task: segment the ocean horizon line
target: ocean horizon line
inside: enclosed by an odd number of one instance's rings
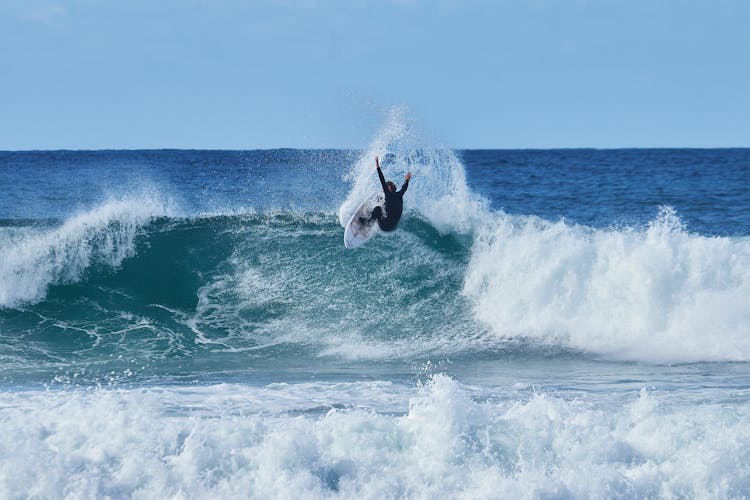
[[[236,148],[188,148],[162,147],[160,148],[85,148],[77,149],[71,148],[7,149],[0,149],[0,153],[68,153],[125,152],[173,152],[177,151],[192,152],[202,151],[209,152],[261,152],[266,151],[270,152],[277,151],[335,151],[364,152],[368,148],[334,147],[302,147]],[[439,148],[454,151],[474,151],[478,152],[487,151],[585,151],[655,151],[688,150],[702,151],[715,150],[733,151],[748,150],[750,146],[726,146],[712,147],[690,146],[643,146],[601,147],[585,147],[580,147],[453,147]]]

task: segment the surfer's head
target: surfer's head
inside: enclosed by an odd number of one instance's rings
[[[396,185],[392,182],[387,180],[386,185],[389,191],[395,191],[396,189]]]

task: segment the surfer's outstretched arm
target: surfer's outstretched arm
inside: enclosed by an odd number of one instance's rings
[[[380,167],[378,158],[376,155],[375,159],[377,172],[384,192],[388,190],[387,189],[386,182]]]
[[[410,179],[412,176],[411,172],[408,172],[405,177],[405,180],[399,193],[402,195],[407,191]]]

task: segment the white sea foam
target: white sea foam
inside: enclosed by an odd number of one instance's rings
[[[95,263],[115,268],[135,253],[135,239],[140,229],[155,216],[167,214],[167,205],[154,195],[145,194],[137,198],[112,199],[92,209],[72,216],[55,228],[43,230],[31,230],[0,239],[0,308],[15,307],[28,303],[37,302],[45,298],[49,285],[76,282]]]
[[[613,498],[674,497],[729,498],[750,495],[750,428],[746,425],[750,411],[748,404],[684,406],[663,403],[659,395],[644,391],[632,394],[621,407],[594,398],[569,401],[538,391],[516,400],[476,397],[478,389],[462,385],[446,376],[436,375],[423,388],[376,382],[350,383],[275,384],[258,388],[236,385],[185,388],[175,387],[121,390],[18,392],[0,394],[0,497],[261,498]]]
[[[551,342],[563,342],[574,348],[620,359],[650,360],[656,362],[750,360],[750,239],[707,237],[688,233],[673,210],[666,207],[647,229],[594,229],[573,225],[562,221],[554,223],[531,217],[515,219],[501,214],[491,228],[478,234],[465,278],[464,293],[474,301],[475,315],[501,337],[528,337]]]

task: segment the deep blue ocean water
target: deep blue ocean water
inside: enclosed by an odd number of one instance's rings
[[[430,146],[397,128],[385,129],[366,150],[0,152],[0,431],[0,497],[31,497],[482,498],[750,497],[750,149],[448,151]],[[386,176],[399,183],[408,170],[414,174],[399,229],[352,251],[343,248],[343,225],[360,200],[378,188],[374,155],[381,156]]]

